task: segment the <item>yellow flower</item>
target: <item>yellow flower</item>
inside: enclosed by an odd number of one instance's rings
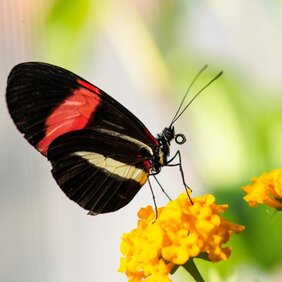
[[[157,220],[153,208],[149,206],[140,210],[138,214],[139,218],[137,228],[122,236],[121,249],[122,256],[119,271],[125,273],[130,281],[134,282],[141,281],[151,282],[160,281],[170,281],[169,274],[172,269],[175,265],[183,265],[191,258],[197,257],[200,253],[206,253],[210,261],[215,262],[227,259],[231,252],[231,248],[221,246],[228,241],[233,232],[239,233],[245,230],[243,226],[234,224],[226,220],[219,215],[227,209],[228,205],[216,205],[214,196],[210,194],[198,197],[192,199],[193,205],[187,196],[184,192],[176,199],[170,202],[164,207],[158,208],[158,216]]]
[[[276,169],[269,172],[265,173],[260,176],[256,178],[252,179],[253,184],[245,186],[242,188],[247,194],[243,199],[248,202],[251,207],[255,206],[263,203],[271,207],[281,210],[282,208],[282,169]]]

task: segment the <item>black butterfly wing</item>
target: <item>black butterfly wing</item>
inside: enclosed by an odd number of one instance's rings
[[[93,214],[111,212],[119,209],[129,203],[143,185],[147,180],[149,174],[151,151],[149,147],[137,140],[129,138],[112,131],[101,129],[87,129],[67,133],[56,139],[50,146],[48,153],[48,157],[53,166],[52,173],[58,184],[68,197]]]
[[[55,179],[67,196],[92,213],[102,213],[116,210],[127,204],[136,194],[147,179],[150,168],[150,161],[153,157],[153,153],[158,142],[145,127],[135,116],[119,103],[100,89],[74,74],[62,68],[43,63],[23,63],[15,67],[9,76],[6,97],[9,110],[12,117],[19,130],[31,144],[51,161],[53,167],[52,172]]]
[[[141,141],[152,147],[159,145],[157,141],[139,119],[113,98],[97,87],[71,72],[60,67],[44,63],[32,62],[20,64],[14,67],[9,75],[6,94],[6,98],[9,111],[19,131],[23,133],[25,138],[39,151],[46,156],[50,144],[58,137],[69,132],[90,127],[99,128],[103,128],[118,132]]]

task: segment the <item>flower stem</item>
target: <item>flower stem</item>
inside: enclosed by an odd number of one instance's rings
[[[192,258],[191,258],[183,265],[181,265],[185,268],[184,269],[188,271],[190,275],[194,278],[195,281],[200,282],[205,282],[198,269]]]

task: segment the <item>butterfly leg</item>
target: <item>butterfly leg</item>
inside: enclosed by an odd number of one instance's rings
[[[181,174],[183,184],[185,188],[185,190],[190,201],[193,205],[192,198],[191,200],[189,191],[192,192],[192,190],[186,183],[184,174],[182,164],[181,154],[179,150],[178,150],[174,156],[167,162],[167,166],[178,166]],[[178,156],[178,162],[176,163],[172,163],[172,161],[176,159]]]
[[[153,175],[154,178],[157,183],[161,189],[161,190],[165,195],[167,197],[169,201],[173,201],[172,200],[165,190],[164,189],[155,175]]]
[[[155,212],[156,216],[155,221],[157,220],[158,216],[158,211],[155,197],[152,186],[150,180],[150,178],[148,178],[149,188],[150,186],[150,191],[151,191],[154,204]]]

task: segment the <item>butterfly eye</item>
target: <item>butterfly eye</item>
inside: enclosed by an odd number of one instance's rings
[[[181,145],[185,143],[186,142],[186,138],[185,135],[181,134],[176,134],[175,139],[175,141],[176,143]]]

